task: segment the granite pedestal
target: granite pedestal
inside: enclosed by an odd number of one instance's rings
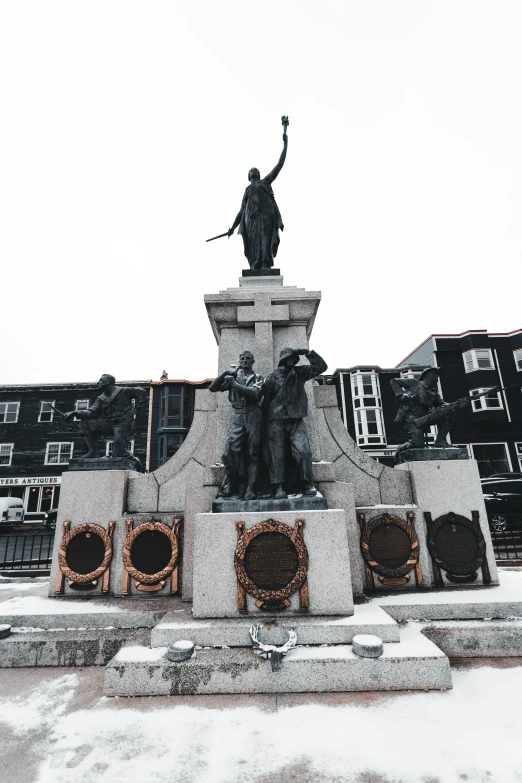
[[[479,515],[480,528],[486,544],[486,557],[492,584],[498,584],[498,575],[477,464],[475,460],[465,459],[466,460],[444,460],[412,462],[397,465],[396,470],[407,470],[410,475],[414,502],[419,509],[416,521],[418,532],[421,525],[426,525],[423,514],[428,511],[434,521],[440,516],[453,512],[472,520],[472,511],[477,511]],[[474,582],[463,585],[465,587],[479,586],[484,584],[482,569],[479,569],[477,578]],[[455,583],[448,579],[442,569],[442,578],[445,585],[454,586]]]
[[[257,513],[197,514],[195,523],[193,586],[193,616],[200,618],[238,617],[243,616],[238,610],[238,585],[234,562],[234,556],[238,540],[236,522],[244,522],[246,530],[267,519],[266,511]],[[297,519],[304,519],[303,537],[309,556],[308,579],[309,605],[308,615],[353,615],[353,607],[347,527],[344,510],[281,512],[274,514],[274,519],[293,528]],[[247,594],[247,612],[252,618],[267,616],[255,604],[255,599]],[[299,591],[290,598],[291,606],[279,615],[299,614]]]

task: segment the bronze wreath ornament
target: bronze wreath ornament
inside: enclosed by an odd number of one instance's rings
[[[113,555],[112,542],[115,521],[109,521],[107,531],[99,525],[91,523],[80,524],[71,530],[71,521],[64,521],[63,526],[63,535],[58,554],[59,573],[56,588],[57,595],[63,593],[65,577],[69,580],[69,587],[76,589],[92,589],[96,586],[98,578],[103,575],[101,593],[108,593],[110,571],[109,566]],[[79,535],[83,535],[87,538],[94,535],[101,539],[104,549],[104,554],[100,565],[88,573],[81,573],[72,569],[69,565],[67,560],[68,548],[71,542]]]
[[[294,527],[269,519],[246,530],[244,521],[237,522],[238,541],[234,558],[234,562],[238,583],[238,612],[247,613],[246,592],[257,599],[256,606],[263,611],[282,611],[290,605],[290,596],[300,590],[300,612],[307,612],[309,607],[307,576],[308,566],[308,554],[303,537],[304,519],[297,519]],[[275,590],[255,583],[248,570],[250,570],[248,562],[253,550],[248,550],[251,544],[255,546],[262,544],[266,555],[271,542],[265,534],[278,534],[286,537],[291,543],[285,553],[291,562],[286,569],[294,572],[292,578],[285,584]]]
[[[424,585],[421,566],[419,560],[419,543],[415,529],[415,516],[413,512],[407,512],[407,520],[385,512],[366,522],[366,515],[362,512],[357,515],[361,532],[360,545],[365,564],[366,587],[373,590],[375,586],[373,574],[378,574],[380,583],[389,586],[401,586],[407,584],[410,578],[408,575],[414,568],[417,587]],[[391,534],[388,541],[387,534]]]
[[[179,539],[178,535],[181,522],[181,518],[173,518],[172,529],[160,521],[153,519],[134,528],[132,519],[126,519],[126,536],[123,551],[124,570],[122,590],[122,595],[128,595],[130,591],[130,578],[136,579],[135,586],[139,591],[152,592],[160,590],[164,587],[169,576],[171,577],[171,594],[178,591],[178,569]],[[132,548],[137,539],[146,532],[158,532],[167,538],[171,547],[171,554],[169,560],[163,568],[154,573],[147,573],[136,568],[132,560]]]

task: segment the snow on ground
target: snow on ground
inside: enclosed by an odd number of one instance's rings
[[[37,587],[41,587],[43,582],[40,582],[33,584],[26,582],[8,582],[0,581],[0,591],[26,591],[33,590]]]
[[[34,783],[137,783],[148,779],[160,783],[259,783],[303,780],[293,776],[292,769],[306,769],[308,780],[356,783],[519,783],[522,779],[522,755],[520,751],[519,706],[522,696],[522,667],[501,669],[487,667],[454,671],[454,690],[445,692],[391,694],[364,702],[334,706],[311,704],[283,707],[272,713],[257,708],[255,695],[250,707],[215,709],[179,704],[174,696],[169,706],[150,710],[150,700],[115,700],[100,698],[93,708],[66,712],[77,675],[56,676],[13,702],[0,701],[0,735],[3,724],[19,733],[47,729],[38,747],[40,767]],[[146,701],[147,709],[138,707]]]
[[[8,700],[0,699],[0,710],[2,714],[0,718],[0,726],[7,725],[16,735],[20,736],[44,729],[51,729],[64,715],[68,705],[74,694],[74,689],[78,684],[79,680],[77,674],[68,674],[45,682],[31,692],[30,697],[24,696]]]
[[[51,614],[116,613],[124,611],[116,605],[95,604],[88,601],[83,602],[79,599],[73,601],[69,600],[55,599],[39,596],[14,597],[0,604],[0,615],[38,615]]]

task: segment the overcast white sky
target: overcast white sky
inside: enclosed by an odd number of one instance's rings
[[[172,378],[202,379],[216,374],[217,349],[205,312],[202,295],[235,285],[245,263],[240,236],[205,244],[205,239],[228,229],[238,211],[250,167],[259,166],[262,176],[276,163],[282,147],[280,115],[290,115],[288,160],[274,187],[285,225],[277,260],[287,284],[322,290],[323,297],[311,342],[333,369],[362,362],[393,366],[429,334],[483,328],[500,332],[520,328],[522,233],[522,45],[522,5],[519,0],[410,0],[292,0],[175,2],[2,0],[0,7],[0,249],[2,261],[0,319],[1,344],[0,383],[87,381],[109,371],[121,379],[158,379],[164,367]]]

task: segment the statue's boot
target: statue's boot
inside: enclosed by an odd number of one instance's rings
[[[317,495],[317,489],[312,485],[314,484],[306,484],[303,493],[306,496],[313,496]]]
[[[255,500],[257,496],[254,490],[254,488],[257,478],[258,472],[258,468],[257,464],[253,463],[248,465],[247,472],[247,485],[244,497],[245,500]]]
[[[286,492],[284,490],[282,484],[277,484],[276,487],[274,497],[276,499],[285,499],[288,497]]]
[[[228,487],[223,494],[224,497],[228,499],[239,499],[238,482],[236,477],[231,477],[230,475]]]
[[[97,448],[97,444],[96,439],[93,435],[88,433],[84,433],[83,436],[88,447],[88,452],[81,457],[84,458],[98,458],[99,456]]]

